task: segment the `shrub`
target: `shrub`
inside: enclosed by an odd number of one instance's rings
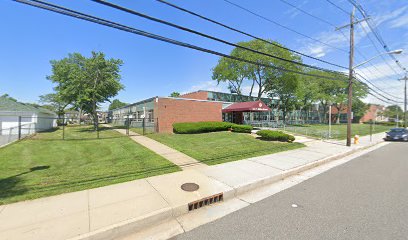
[[[375,122],[375,125],[391,126],[395,126],[397,124],[394,122]],[[371,124],[374,122],[370,121],[365,121],[367,122],[363,122],[363,124]]]
[[[222,131],[226,131],[231,128],[233,124],[228,122],[187,122],[185,123],[174,123],[173,126],[173,132],[179,134],[191,134],[202,133],[211,132]]]
[[[284,133],[280,131],[265,130],[261,130],[257,132],[257,135],[261,136],[261,139],[266,140],[273,141],[292,142],[295,140],[295,137],[292,135]]]
[[[252,132],[253,127],[249,125],[243,125],[233,124],[231,127],[233,132],[246,133],[251,133],[251,130]]]

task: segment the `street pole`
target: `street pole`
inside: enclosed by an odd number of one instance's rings
[[[346,144],[347,146],[351,146],[351,124],[352,118],[351,120],[352,104],[352,88],[354,71],[353,67],[354,61],[354,19],[355,7],[353,7],[353,9],[350,15],[350,45],[349,66],[349,73],[348,94],[348,98],[347,119],[347,139]]]
[[[329,134],[328,135],[330,140],[331,136],[331,119],[332,119],[331,115],[332,107],[330,103],[329,110]]]
[[[399,79],[400,81],[404,80],[405,84],[404,85],[404,108],[403,123],[403,127],[406,128],[407,126],[406,111],[407,113],[407,82],[408,78],[406,74],[405,77],[401,79]]]

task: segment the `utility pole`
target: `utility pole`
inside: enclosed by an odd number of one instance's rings
[[[403,81],[405,82],[404,87],[404,108],[403,123],[403,127],[406,128],[407,126],[407,121],[406,117],[407,109],[407,82],[408,78],[406,74],[405,77],[398,80]]]
[[[356,8],[354,6],[353,9],[350,15],[350,24],[341,27],[337,27],[336,30],[339,30],[349,26],[350,30],[350,42],[349,63],[349,71],[348,92],[348,97],[347,118],[347,139],[346,144],[347,146],[351,146],[351,139],[352,107],[353,86],[354,70],[357,67],[367,62],[367,61],[361,64],[354,66],[354,25],[367,20],[369,18],[367,18],[360,20],[355,21],[355,16],[354,18]]]
[[[354,62],[354,21],[355,7],[353,7],[353,9],[350,15],[350,43],[349,64],[349,73],[348,94],[348,98],[347,119],[347,139],[346,144],[347,146],[351,146],[351,126],[352,118],[351,120],[352,108],[352,89],[354,70],[353,66]]]

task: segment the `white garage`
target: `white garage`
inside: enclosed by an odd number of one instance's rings
[[[57,115],[53,112],[44,108],[36,107],[22,103],[17,102],[7,97],[0,97],[0,146],[16,140],[20,137],[24,137],[40,131],[45,131],[56,127],[56,121]]]

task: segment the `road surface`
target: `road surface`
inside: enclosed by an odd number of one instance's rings
[[[408,143],[392,143],[385,146],[292,187],[263,200],[215,221],[173,238],[175,240],[204,240],[277,239],[354,239],[358,240],[367,239],[394,239],[408,239]],[[293,203],[298,207],[292,207]]]

